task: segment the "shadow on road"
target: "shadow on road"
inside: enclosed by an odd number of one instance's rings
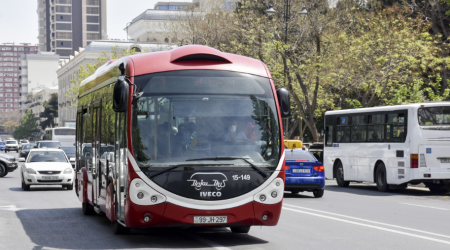
[[[233,234],[226,228],[191,228],[187,229],[173,228],[157,228],[141,230],[132,230],[130,235],[113,235],[110,226],[110,222],[106,216],[92,215],[94,216],[83,216],[80,204],[80,208],[45,209],[23,210],[16,211],[17,216],[20,220],[23,227],[26,233],[32,242],[37,245],[33,250],[39,250],[44,248],[67,249],[114,249],[147,248],[178,248],[182,249],[191,248],[208,248],[209,246],[201,242],[198,237],[220,244],[227,247],[236,246],[244,246],[244,248],[252,248],[256,245],[265,244],[268,242],[250,235],[240,234]]]
[[[393,196],[397,195],[412,196],[424,196],[433,197],[446,196],[446,194],[433,194],[429,191],[425,189],[424,190],[409,188],[402,190],[392,190],[388,192],[379,192],[375,184],[350,184],[350,187],[340,187],[336,185],[327,185],[325,188],[325,196],[327,191],[328,191],[353,194],[357,195],[372,196]]]
[[[25,192],[42,191],[67,191],[67,189],[58,186],[50,187],[38,187],[40,186],[35,187],[31,186],[30,189],[30,191],[25,191],[20,187],[12,187],[8,189],[11,191]]]
[[[291,192],[287,191],[284,192],[284,196],[285,200],[287,198],[310,198],[315,199],[315,198],[312,193],[313,192],[301,192],[298,194],[292,194]]]

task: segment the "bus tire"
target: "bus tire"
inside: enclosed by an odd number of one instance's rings
[[[115,222],[111,222],[111,228],[114,234],[117,235],[128,234],[130,232],[130,228],[125,227],[121,225],[121,224],[116,221]]]
[[[313,193],[314,197],[316,198],[320,198],[322,197],[324,193],[324,189],[316,189],[318,190],[314,190]]]
[[[84,215],[93,215],[95,213],[94,209],[92,205],[88,203],[82,203],[82,211]]]
[[[336,164],[336,180],[339,187],[348,187],[350,183],[349,181],[345,181],[344,176],[344,171],[343,166],[341,161],[338,161]]]
[[[245,234],[249,232],[250,228],[250,226],[243,226],[239,227],[230,227],[230,228],[233,234],[234,233],[245,233]]]
[[[449,193],[450,191],[450,186],[448,185],[443,185],[435,184],[433,185],[428,185],[428,187],[431,193],[436,194],[442,194]]]
[[[376,171],[376,181],[377,189],[382,192],[386,192],[390,190],[389,186],[387,182],[386,169],[384,163],[379,163],[379,164]]]

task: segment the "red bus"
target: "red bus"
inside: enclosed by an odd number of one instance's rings
[[[268,69],[261,61],[220,51],[204,46],[192,45],[177,48],[169,51],[141,54],[110,61],[101,67],[91,76],[80,84],[77,113],[76,148],[77,157],[76,172],[76,193],[82,203],[83,214],[104,213],[111,220],[113,232],[117,234],[126,233],[132,228],[191,226],[217,226],[230,227],[233,233],[247,233],[252,225],[275,226],[278,222],[282,205],[284,185],[284,150],[281,118],[290,115],[289,95],[286,89],[276,89]]]

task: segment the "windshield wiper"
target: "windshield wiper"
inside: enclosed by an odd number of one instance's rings
[[[218,156],[220,157],[211,158],[207,158],[189,159],[185,161],[191,161],[210,160],[216,160],[214,161],[221,160],[242,160],[247,163],[254,169],[258,171],[264,178],[266,178],[270,175],[268,173],[261,168],[255,165],[246,159],[248,159],[249,158],[239,157],[222,157]]]
[[[161,170],[150,175],[149,178],[151,179],[156,176],[172,170],[179,167],[194,166],[216,166],[231,165],[235,165],[233,164],[177,164],[179,165],[174,165],[167,168]]]

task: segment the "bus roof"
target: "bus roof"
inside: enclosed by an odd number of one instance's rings
[[[331,111],[326,111],[325,115],[337,115],[344,114],[363,113],[370,112],[387,111],[404,110],[411,107],[415,108],[424,107],[446,106],[450,105],[450,102],[429,102],[427,103],[416,103],[399,105],[387,106],[382,106],[366,108],[350,109],[339,110]]]
[[[130,72],[126,72],[130,77],[160,72],[184,70],[196,70],[200,69],[209,70],[220,70],[238,72],[261,76],[271,78],[271,76],[266,65],[260,61],[252,58],[222,52],[210,47],[199,45],[188,45],[173,49],[169,51],[153,52],[124,57],[117,60],[111,60],[97,69],[95,73],[83,81],[80,85],[80,90],[79,95],[81,96],[110,84],[116,81],[119,74],[118,66],[123,63],[128,65],[132,65]]]

